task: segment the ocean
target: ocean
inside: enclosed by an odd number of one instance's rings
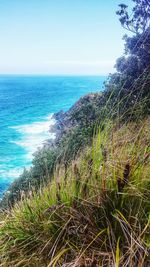
[[[67,111],[81,96],[91,92],[103,91],[103,83],[106,77],[102,76],[98,77],[93,76],[88,77],[86,76],[82,77],[48,76],[15,76],[1,75],[0,78],[0,198],[11,182],[12,182],[21,174],[24,167],[31,167],[33,155],[37,148],[42,146],[44,140],[51,138],[55,138],[55,134],[50,133],[50,127],[55,123],[52,117],[52,114],[61,110]]]

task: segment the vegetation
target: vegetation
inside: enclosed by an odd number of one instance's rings
[[[101,266],[132,267],[146,267],[150,265],[150,187],[149,179],[150,175],[149,165],[150,161],[150,139],[149,135],[150,127],[149,113],[150,109],[150,69],[149,65],[150,59],[150,6],[149,1],[133,0],[134,6],[130,17],[126,4],[121,4],[118,13],[122,25],[135,35],[129,37],[125,36],[125,55],[116,61],[117,72],[111,75],[106,83],[103,94],[92,94],[81,99],[62,117],[61,133],[53,148],[46,147],[37,152],[33,160],[33,166],[29,171],[25,170],[22,176],[14,182],[1,203],[3,210],[1,214],[0,231],[0,266],[60,267],[96,267]],[[8,206],[12,209],[3,209]]]
[[[149,155],[149,120],[147,119],[140,125],[130,123],[120,126],[114,125],[109,121],[103,126],[103,130],[100,128],[93,140],[93,146],[87,148],[78,159],[71,164],[66,174],[62,167],[58,166],[52,182],[38,193],[32,192],[29,197],[16,204],[11,212],[6,212],[4,220],[1,222],[0,237],[1,266],[116,266],[149,266],[149,251],[150,241],[149,236],[150,216],[150,202],[149,171],[148,167]]]
[[[70,163],[85,146],[91,144],[92,139],[95,129],[100,123],[106,119],[112,119],[126,122],[133,120],[141,119],[150,114],[150,68],[149,64],[150,60],[150,5],[149,1],[137,0],[132,0],[135,4],[130,16],[127,5],[123,4],[118,5],[120,8],[117,13],[122,26],[134,34],[133,36],[124,36],[125,44],[125,54],[117,60],[116,65],[117,72],[109,76],[108,80],[105,84],[105,89],[103,94],[92,94],[80,99],[69,111],[65,113],[61,125],[59,123],[58,128],[62,127],[61,133],[57,139],[57,148],[56,146],[52,149],[48,148],[38,151],[35,156],[33,162],[33,166],[29,172],[25,170],[21,177],[12,184],[0,205],[3,207],[13,205],[16,200],[20,199],[22,192],[28,192],[32,188],[38,189],[50,180],[52,179],[52,175],[55,167],[58,162],[63,162],[66,168]],[[65,129],[61,126],[65,124]]]
[[[113,106],[118,105],[118,101],[121,102],[118,111],[119,115],[125,114],[125,120],[128,116],[130,119],[134,118],[134,113],[137,117],[137,112],[141,116],[146,113],[149,114],[150,110],[150,66],[149,64],[150,60],[150,5],[149,1],[137,0],[132,0],[136,3],[131,13],[129,13],[125,4],[120,4],[120,9],[117,13],[118,16],[119,14],[121,25],[134,34],[133,36],[124,35],[125,45],[125,54],[117,60],[116,64],[116,68],[117,72],[111,75],[110,76],[108,82],[106,83],[107,93],[113,100]],[[140,111],[138,103],[142,98],[143,102],[142,108]],[[136,111],[136,113],[133,112],[133,106]]]
[[[66,114],[67,120],[66,118],[65,126],[68,130],[61,134],[61,136],[58,140],[56,145],[52,148],[46,147],[36,152],[34,156],[32,166],[29,171],[25,169],[23,173],[20,178],[14,181],[5,195],[1,203],[1,208],[11,207],[17,200],[21,199],[21,196],[29,192],[31,188],[38,189],[52,179],[53,173],[57,163],[63,163],[66,169],[71,161],[81,152],[83,148],[90,144],[91,144],[93,136],[95,129],[106,115],[106,108],[103,108],[103,96],[100,94],[90,94],[80,99]],[[69,128],[68,125],[72,125]],[[59,121],[58,124],[59,127]]]

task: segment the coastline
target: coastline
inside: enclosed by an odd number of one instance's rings
[[[45,120],[33,122],[32,124],[25,125],[21,125],[12,128],[22,134],[22,136],[20,140],[16,142],[16,146],[17,145],[26,149],[25,159],[27,160],[25,165],[20,167],[20,174],[17,173],[18,175],[12,179],[10,179],[3,191],[2,185],[1,187],[2,189],[0,193],[1,197],[8,193],[9,187],[23,175],[24,170],[30,171],[32,167],[32,161],[38,152],[45,150],[55,150],[60,145],[63,138],[68,135],[70,131],[74,131],[76,128],[80,128],[80,129],[88,123],[90,123],[96,118],[93,118],[93,114],[95,114],[95,111],[102,101],[103,97],[102,98],[103,92],[98,92],[94,93],[89,93],[79,98],[79,100],[74,103],[67,111],[61,110],[45,117]],[[91,113],[89,113],[89,106],[91,110]],[[92,111],[93,108],[94,113]],[[27,163],[30,162],[30,164]]]
[[[94,93],[91,93],[87,94],[82,97],[76,102],[75,102],[73,106],[66,111],[61,110],[58,112],[53,114],[52,118],[55,122],[54,125],[50,126],[49,132],[53,134],[55,134],[55,138],[53,140],[51,139],[46,140],[46,145],[53,148],[59,145],[60,142],[63,137],[69,133],[69,131],[76,127],[81,126],[82,126],[84,120],[87,115],[88,122],[90,123],[90,121],[94,119],[93,118],[89,116],[89,115],[86,110],[86,107],[90,105],[95,105],[95,108],[100,105],[103,99],[103,95],[102,92],[98,92]],[[85,110],[82,109],[85,108]]]
[[[91,90],[95,91],[102,90],[104,81],[106,77],[102,76],[96,77],[67,77],[49,77],[33,76],[8,75],[0,78],[0,99],[1,103],[0,112],[1,129],[0,136],[0,177],[1,181],[6,179],[10,185],[15,179],[17,179],[22,172],[24,166],[28,167],[31,166],[33,157],[32,154],[36,152],[38,148],[42,148],[48,142],[50,147],[50,140],[57,130],[57,138],[58,136],[58,127],[54,126],[54,130],[52,130],[51,123],[51,118],[47,115],[55,114],[62,109],[66,112],[80,97],[91,92]],[[4,92],[6,97],[2,97]]]

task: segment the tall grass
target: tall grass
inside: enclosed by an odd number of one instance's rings
[[[93,267],[100,266],[138,266],[149,266],[150,238],[149,232],[150,228],[150,188],[149,177],[150,173],[148,168],[149,160],[149,118],[139,125],[132,123],[124,124],[117,126],[108,121],[96,131],[93,141],[92,147],[87,147],[66,171],[61,165],[57,166],[54,178],[50,184],[36,193],[34,191],[30,192],[28,198],[22,196],[22,200],[10,211],[1,214],[0,231],[0,266],[37,266],[41,267],[47,266],[80,267],[89,266]]]

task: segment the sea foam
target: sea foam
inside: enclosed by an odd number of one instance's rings
[[[55,124],[55,120],[53,119],[53,115],[48,115],[50,116],[45,117],[45,120],[41,121],[34,122],[30,124],[21,125],[17,126],[13,126],[10,128],[12,128],[19,133],[19,139],[11,142],[14,143],[18,146],[21,146],[26,152],[26,157],[28,160],[32,160],[33,156],[33,155],[37,149],[41,148],[44,144],[47,139],[54,139],[55,137],[55,133],[53,133],[50,131],[52,126]]]
[[[66,111],[82,96],[92,91],[99,91],[99,89],[102,85],[106,77],[74,77],[42,76],[9,76],[5,75],[0,77],[0,124],[1,128],[0,133],[0,192],[7,190],[4,182],[3,184],[4,178],[8,184],[21,174],[24,167],[29,168],[32,163],[33,153],[40,147],[42,147],[46,139],[55,138],[55,134],[51,132],[51,127],[54,123],[52,116],[44,117],[44,114],[48,114],[62,110]]]

